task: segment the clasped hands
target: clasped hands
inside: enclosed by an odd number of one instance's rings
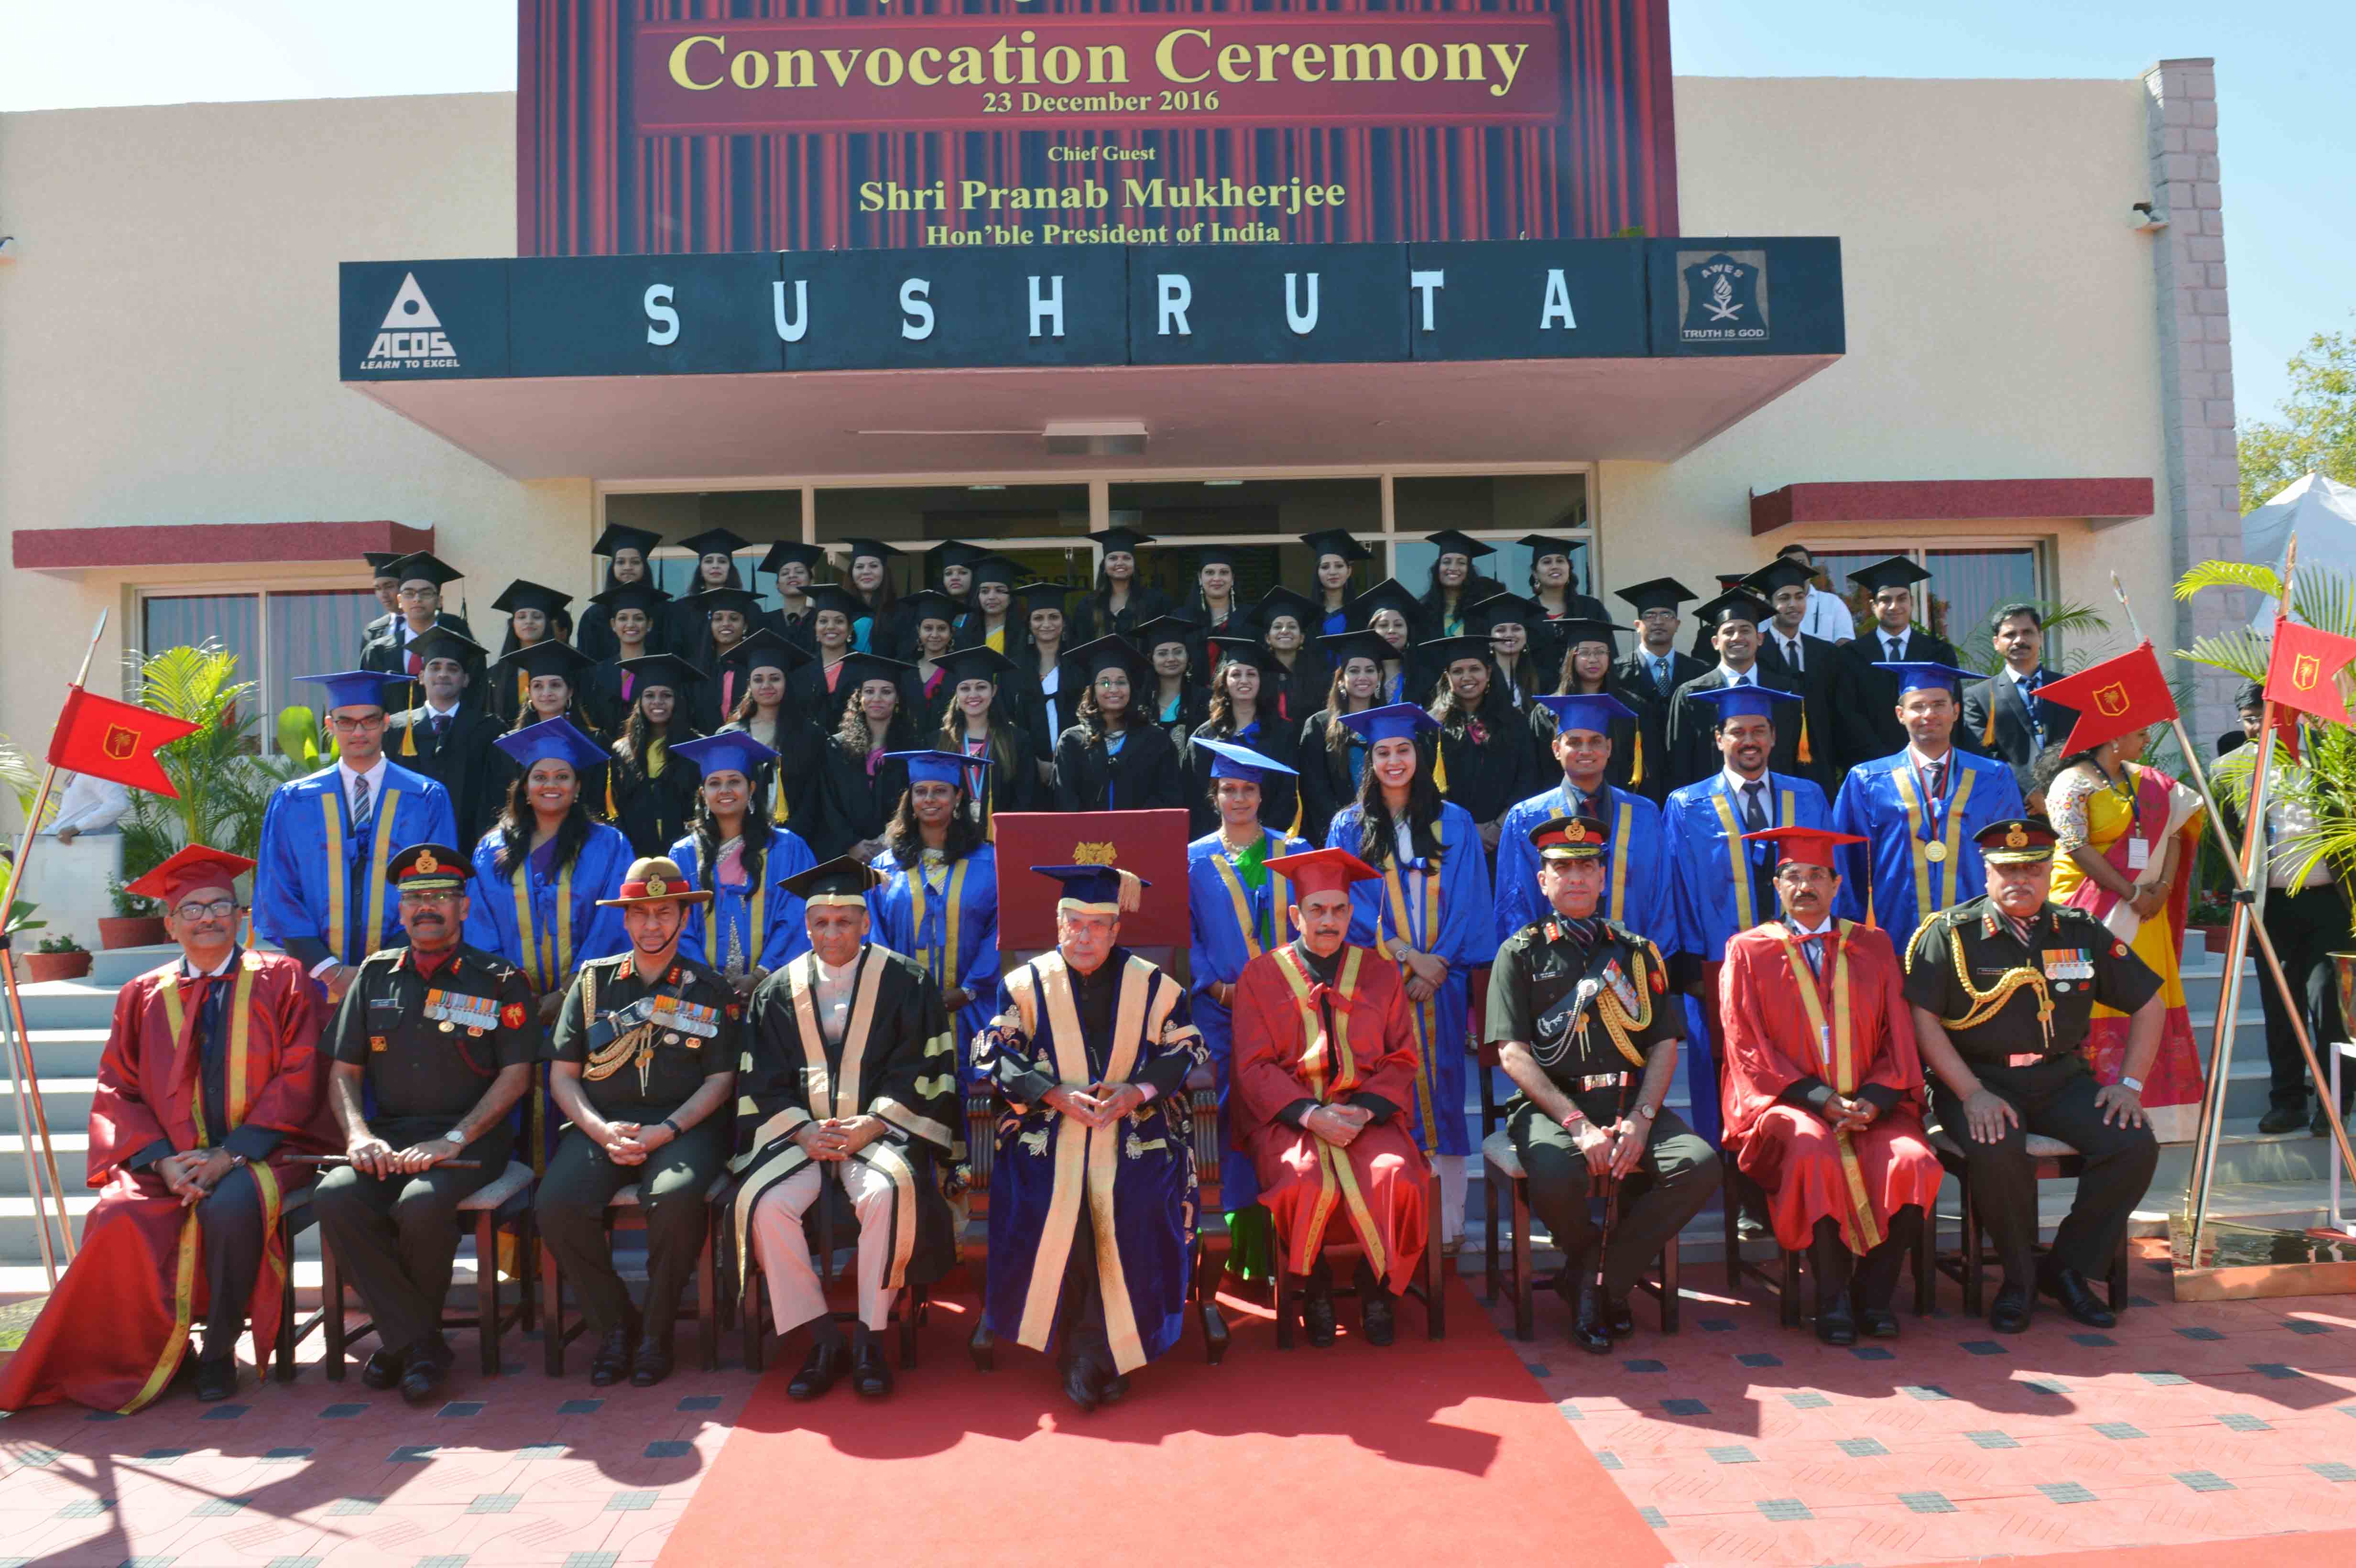
[[[1408,972],[1402,987],[1409,999],[1418,1003],[1428,1001],[1447,982],[1449,968],[1446,961],[1432,954],[1408,950],[1399,958]]]
[[[794,1142],[814,1159],[831,1163],[846,1159],[884,1134],[885,1125],[879,1117],[863,1115],[846,1118],[827,1118],[805,1123],[791,1134]]]
[[[156,1160],[155,1168],[171,1195],[177,1197],[184,1207],[191,1207],[205,1199],[236,1165],[228,1150],[217,1148],[177,1152]]]
[[[1376,1119],[1374,1112],[1364,1107],[1343,1104],[1331,1104],[1316,1106],[1302,1117],[1303,1127],[1326,1143],[1340,1147],[1346,1147]]]
[[[1837,1132],[1853,1134],[1865,1131],[1879,1114],[1873,1103],[1860,1097],[1845,1096],[1834,1092],[1819,1110],[1820,1116]]]
[[[1093,1129],[1111,1126],[1142,1107],[1147,1101],[1143,1088],[1130,1083],[1099,1083],[1083,1086],[1061,1085],[1043,1095],[1044,1104]]]
[[[1647,1148],[1649,1123],[1624,1116],[1607,1126],[1584,1119],[1572,1134],[1573,1140],[1587,1163],[1590,1175],[1623,1178],[1633,1170]]]
[[[599,1131],[592,1135],[616,1165],[635,1166],[643,1163],[649,1155],[674,1139],[677,1136],[669,1126],[659,1121],[649,1125],[632,1122],[605,1123]]]

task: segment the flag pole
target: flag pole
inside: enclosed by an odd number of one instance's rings
[[[2264,798],[2275,743],[2272,700],[2266,700],[2244,844],[2236,847],[2227,830],[2204,770],[2179,714],[2171,724],[2214,836],[2235,879],[2234,911],[2226,955],[2230,967],[2221,987],[2220,1021],[2212,1035],[2211,1093],[2204,1104],[2190,1189],[2196,1198],[2193,1263],[2213,1176],[2213,1148],[2222,1129],[2226,1069],[2220,1060],[2230,1049],[2239,1001],[2239,962],[2252,938],[2284,1003],[2284,1011],[2317,1084],[2329,1084],[2299,1005],[2268,933],[2255,916],[2251,865],[2263,822]],[[2336,1104],[2328,1104],[2325,1111],[2343,1168],[2356,1173],[2356,1155]],[[2284,590],[2277,613],[2287,613],[2296,560],[2296,536],[2286,549]],[[2112,586],[2137,637],[2141,637],[2131,603],[2116,572],[2112,573]]]
[[[77,1248],[41,1097],[29,1033],[25,1024],[13,950],[5,936],[0,936],[0,990],[5,990],[7,1026],[12,1038],[8,1059],[11,1085],[18,1110],[18,1134],[44,1264],[52,1290],[57,1281],[55,1256],[50,1242],[46,1206],[32,1152],[36,1136],[40,1144],[50,1195],[56,1200],[59,1229],[68,1264],[75,1258]],[[0,914],[14,906],[55,784],[58,764],[47,761],[0,901]],[[70,691],[83,688],[107,621],[107,612],[101,610]]]

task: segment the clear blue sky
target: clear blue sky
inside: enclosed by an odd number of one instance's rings
[[[2356,0],[1671,0],[1676,69],[1694,75],[2129,78],[2159,58],[2209,55],[2218,59],[2221,133],[2239,410],[2244,420],[2265,416],[2286,392],[2285,362],[2316,331],[2355,330],[2356,136],[2344,73],[2356,54]],[[498,0],[103,0],[104,30],[93,32],[89,7],[39,0],[0,0],[0,111],[137,103],[505,90],[514,87],[515,8]]]

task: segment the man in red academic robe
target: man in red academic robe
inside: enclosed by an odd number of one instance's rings
[[[1419,1059],[1417,1035],[1396,965],[1346,941],[1351,916],[1350,883],[1379,874],[1344,849],[1323,849],[1268,859],[1267,869],[1290,880],[1296,896],[1290,917],[1301,935],[1246,963],[1235,988],[1232,1112],[1234,1142],[1253,1159],[1286,1272],[1307,1277],[1303,1328],[1312,1345],[1331,1345],[1336,1329],[1331,1270],[1321,1253],[1328,1240],[1355,1239],[1364,1252],[1357,1270],[1365,1335],[1371,1344],[1388,1345],[1394,1338],[1393,1296],[1415,1275],[1427,1243],[1429,1168],[1407,1122]]]
[[[1815,1285],[1817,1337],[1831,1345],[1854,1345],[1860,1328],[1870,1338],[1896,1338],[1900,1326],[1890,1307],[1900,1267],[1941,1184],[1942,1169],[1922,1130],[1922,1075],[1899,962],[1885,933],[1829,915],[1840,881],[1833,868],[1833,846],[1864,841],[1854,836],[1805,827],[1783,827],[1743,836],[1777,844],[1781,858],[1773,880],[1783,915],[1730,939],[1719,996],[1725,1052],[1725,1150],[1764,1191],[1773,1228],[1783,1247],[1808,1251]]]
[[[325,1062],[315,1051],[320,1004],[296,960],[240,948],[234,937],[245,913],[232,885],[253,861],[193,845],[129,887],[132,892],[160,901],[182,956],[122,987],[96,1080],[89,1134],[88,1182],[102,1193],[85,1222],[79,1254],[0,1378],[0,1410],[65,1401],[126,1413],[152,1402],[172,1381],[190,1346],[192,1325],[204,1324],[195,1368],[198,1398],[222,1400],[237,1390],[236,1338],[250,1317],[260,1351],[275,1339],[286,1259],[276,1224],[284,1196],[312,1178],[291,1156],[323,1151]]]

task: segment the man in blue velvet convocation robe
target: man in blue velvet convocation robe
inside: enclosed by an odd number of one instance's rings
[[[275,790],[264,813],[252,917],[257,933],[299,961],[333,1000],[339,999],[362,958],[394,941],[399,930],[398,898],[388,891],[387,864],[400,851],[422,843],[449,844],[456,835],[452,805],[442,784],[386,760],[383,746],[387,716],[379,673],[349,672],[304,677],[327,687],[328,721],[338,753],[334,764]]]
[[[1960,713],[1960,685],[1975,677],[1949,665],[1908,662],[1874,667],[1897,674],[1897,716],[1910,738],[1906,750],[1852,766],[1839,789],[1831,827],[1869,841],[1840,850],[1842,884],[1835,911],[1839,917],[1879,925],[1901,949],[1924,919],[1986,892],[1984,864],[1972,848],[1980,830],[2024,812],[2017,782],[2005,762],[1965,753],[1952,743]]]
[[[1057,908],[1058,947],[1001,977],[997,1015],[977,1046],[977,1061],[1002,1101],[992,1173],[983,1322],[974,1339],[977,1356],[1002,1335],[1029,1349],[1060,1351],[1066,1394],[1085,1411],[1126,1395],[1130,1373],[1174,1346],[1183,1329],[1194,1255],[1197,1189],[1185,1083],[1205,1054],[1179,982],[1116,944],[1121,912],[1135,905],[1141,880],[1108,866],[1031,867],[1065,885]]]
[[[1510,808],[1501,827],[1496,854],[1494,933],[1499,943],[1542,915],[1548,906],[1537,889],[1537,853],[1531,848],[1529,830],[1558,816],[1593,816],[1607,824],[1612,848],[1599,912],[1653,942],[1665,955],[1677,950],[1670,860],[1660,808],[1640,793],[1611,784],[1606,774],[1615,756],[1611,733],[1615,720],[1633,723],[1639,716],[1612,695],[1596,694],[1533,697],[1558,720],[1550,748],[1563,775],[1553,785]]]
[[[1688,699],[1718,709],[1712,734],[1722,763],[1719,772],[1671,792],[1663,816],[1672,847],[1677,926],[1675,965],[1687,995],[1687,1060],[1691,1125],[1715,1145],[1721,1124],[1716,1049],[1718,986],[1728,940],[1780,913],[1772,881],[1775,853],[1765,841],[1745,843],[1742,835],[1786,827],[1824,828],[1831,813],[1821,788],[1806,778],[1770,771],[1778,718],[1797,724],[1802,706],[1801,695],[1759,685],[1688,691]]]

